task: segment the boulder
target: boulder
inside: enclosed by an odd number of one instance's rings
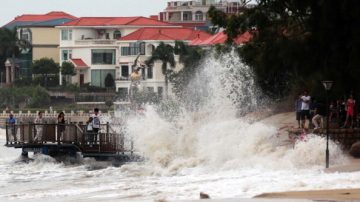
[[[356,141],[358,142],[353,143],[351,147],[349,152],[352,156],[356,158],[360,158],[360,141]]]
[[[210,196],[208,194],[201,192],[200,193],[200,199],[210,199]]]

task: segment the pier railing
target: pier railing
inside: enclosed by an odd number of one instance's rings
[[[37,124],[28,122],[30,123],[6,124],[6,146],[13,147],[23,147],[47,145],[51,144],[64,145],[75,145],[82,153],[105,153],[128,152],[133,152],[133,145],[131,140],[125,138],[124,134],[121,132],[115,132],[108,123],[106,124],[101,124],[100,129],[98,133],[86,131],[86,125],[80,124]]]

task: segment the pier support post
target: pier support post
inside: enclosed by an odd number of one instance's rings
[[[21,157],[26,158],[28,158],[28,153],[26,150],[25,152],[23,148],[21,155]]]

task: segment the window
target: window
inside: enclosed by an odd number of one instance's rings
[[[105,87],[105,79],[108,74],[111,74],[115,79],[115,70],[107,69],[103,70],[91,70],[91,85],[94,86],[101,87]]]
[[[109,64],[107,65],[115,64],[115,56],[116,50],[114,49],[93,49],[92,52],[92,64]]]
[[[114,39],[120,39],[121,37],[122,36],[120,31],[119,30],[115,30],[117,31],[114,31],[113,36]]]
[[[67,61],[72,58],[72,50],[62,50],[62,52],[61,57],[62,61]]]
[[[154,87],[147,87],[148,92],[149,92],[153,93],[154,91]]]
[[[106,38],[105,36],[106,39],[110,39],[110,34],[108,33],[105,34]]]
[[[195,14],[195,20],[198,21],[203,21],[203,13],[201,11],[197,11]]]
[[[61,40],[72,40],[72,30],[68,29],[62,29],[61,32]]]
[[[153,77],[153,67],[151,66],[152,67],[148,67],[147,70],[147,77],[148,79],[152,79]]]
[[[145,42],[138,42],[136,43],[131,43],[130,42],[129,47],[121,47],[121,55],[123,56],[134,55],[138,55],[140,53],[141,55],[145,55]]]
[[[121,77],[123,77],[128,78],[129,76],[129,67],[130,66],[125,65],[121,66]]]
[[[146,78],[145,73],[145,68],[141,68],[141,75],[143,80],[147,79]]]
[[[161,99],[163,95],[163,87],[158,87],[158,95]]]
[[[121,99],[126,99],[128,95],[128,88],[118,88],[118,94]]]
[[[184,12],[183,15],[183,21],[191,21],[192,19],[192,12]]]
[[[25,40],[29,42],[31,42],[31,37],[32,39],[31,34],[31,30],[27,28],[23,29],[21,29],[20,32],[20,39]]]

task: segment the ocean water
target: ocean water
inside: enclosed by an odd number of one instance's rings
[[[211,55],[205,59],[186,92],[189,99],[180,103],[173,101],[165,107],[147,105],[144,114],[127,118],[126,133],[134,139],[136,151],[146,159],[142,162],[129,163],[119,167],[114,167],[108,162],[97,162],[92,159],[80,159],[78,163],[58,162],[50,157],[42,155],[29,156],[34,160],[26,163],[19,160],[21,151],[3,146],[5,142],[4,130],[0,130],[0,201],[13,200],[40,201],[100,201],[104,200],[125,201],[164,199],[199,199],[199,192],[205,192],[213,198],[248,198],[266,192],[339,188],[358,188],[360,184],[360,172],[346,173],[327,173],[323,171],[325,163],[325,139],[314,135],[309,135],[307,141],[299,141],[295,145],[284,143],[277,135],[277,126],[263,123],[245,118],[242,115],[265,103],[265,99],[257,88],[250,69],[233,53],[215,57]],[[330,166],[342,165],[349,162],[347,155],[334,143],[330,141]]]

